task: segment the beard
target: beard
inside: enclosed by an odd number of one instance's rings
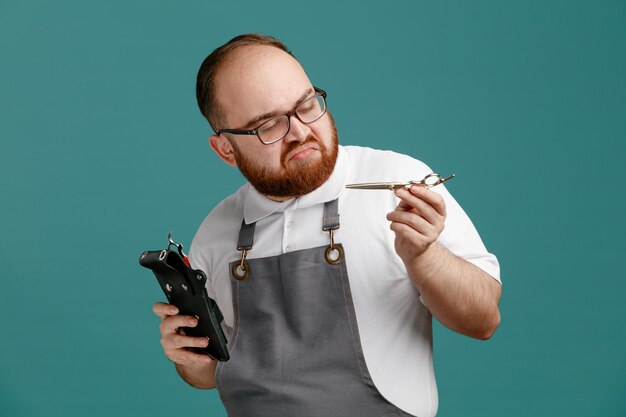
[[[320,187],[330,176],[334,169],[338,153],[338,137],[335,124],[331,114],[327,113],[329,117],[331,130],[331,141],[328,147],[313,134],[309,135],[304,142],[292,142],[281,156],[281,171],[272,170],[265,166],[260,165],[251,158],[243,155],[233,142],[233,149],[237,165],[241,172],[254,188],[265,196],[282,198],[299,197],[309,193]],[[287,165],[286,156],[290,151],[309,143],[316,143],[322,156],[312,161],[303,161],[292,166]]]

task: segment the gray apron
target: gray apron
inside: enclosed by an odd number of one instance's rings
[[[229,345],[231,359],[227,362],[219,362],[216,373],[216,381],[221,399],[230,417],[301,417],[314,416],[353,417],[411,416],[384,398],[374,385],[364,360],[342,246],[333,242],[333,231],[339,227],[337,200],[324,204],[323,230],[330,232],[330,245],[286,253],[276,256],[246,260],[247,251],[252,248],[255,224],[242,224],[237,248],[242,251],[242,259],[230,264],[234,315],[234,329]]]

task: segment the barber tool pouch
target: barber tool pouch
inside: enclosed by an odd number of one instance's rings
[[[186,335],[196,337],[208,337],[209,343],[207,347],[201,348],[194,347],[189,349],[198,353],[206,354],[219,361],[227,361],[230,357],[227,348],[227,341],[220,324],[223,320],[222,313],[214,300],[208,297],[205,286],[206,276],[202,270],[195,270],[190,267],[187,258],[182,251],[182,245],[174,243],[169,235],[170,243],[166,249],[159,251],[144,251],[139,260],[140,265],[152,270],[169,302],[177,307],[181,315],[195,316],[198,320],[197,327],[183,327]],[[178,251],[168,249],[173,244],[178,246]]]

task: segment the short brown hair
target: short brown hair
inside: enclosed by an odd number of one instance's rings
[[[215,100],[214,92],[215,92],[214,80],[220,66],[234,50],[244,46],[255,45],[266,45],[278,48],[294,56],[284,43],[270,36],[258,34],[244,34],[235,37],[223,45],[214,50],[210,55],[206,57],[200,67],[197,75],[196,92],[197,102],[201,112],[208,121],[214,131],[217,131],[224,115]]]

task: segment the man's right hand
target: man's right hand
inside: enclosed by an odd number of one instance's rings
[[[214,388],[214,374],[217,361],[206,355],[195,353],[185,348],[194,347],[206,347],[210,341],[204,337],[193,337],[185,335],[181,328],[186,327],[196,327],[197,319],[192,316],[179,315],[179,311],[174,305],[158,302],[153,305],[153,312],[161,318],[160,330],[161,336],[161,344],[167,357],[176,364],[176,368],[183,379],[193,386],[200,388]]]

